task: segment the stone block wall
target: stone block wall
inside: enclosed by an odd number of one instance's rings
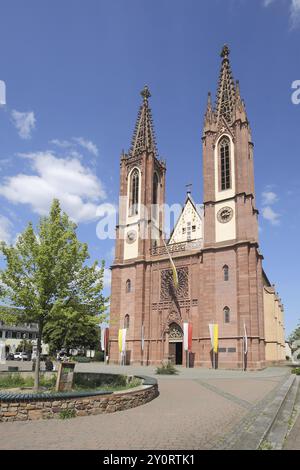
[[[59,418],[62,411],[67,410],[74,410],[76,416],[85,416],[120,411],[136,407],[144,404],[155,398],[158,394],[158,389],[157,384],[143,386],[136,390],[107,394],[93,396],[68,398],[50,399],[35,401],[36,400],[4,401],[0,401],[0,422],[19,421]]]

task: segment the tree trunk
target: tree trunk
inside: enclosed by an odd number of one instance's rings
[[[40,364],[41,344],[42,332],[42,328],[40,324],[39,323],[38,327],[37,350],[36,355],[35,376],[34,374],[34,390],[37,391],[39,390],[39,384]]]

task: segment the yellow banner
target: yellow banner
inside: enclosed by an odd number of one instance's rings
[[[170,253],[164,239],[163,238],[163,242],[167,252],[170,262],[172,270],[173,278],[173,283],[175,288],[177,289],[178,287],[179,282],[178,279],[178,275],[175,264],[174,263]]]
[[[218,351],[218,324],[214,324],[213,331],[213,349],[216,354]]]
[[[122,352],[122,344],[123,340],[122,342],[123,330],[121,329],[119,329],[118,340],[119,352]]]

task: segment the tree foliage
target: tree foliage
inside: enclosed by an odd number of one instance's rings
[[[300,340],[300,323],[296,328],[291,334],[288,339],[289,339],[289,342],[291,345],[294,341],[299,340]]]
[[[38,353],[40,353],[42,338],[60,346],[61,342],[74,345],[79,341],[84,346],[92,342],[92,338],[97,326],[105,318],[106,300],[102,293],[103,285],[104,261],[99,268],[96,261],[90,267],[86,263],[89,257],[87,244],[78,241],[76,231],[76,224],[71,221],[66,214],[61,211],[59,201],[55,199],[52,204],[49,216],[41,217],[36,234],[31,222],[18,238],[14,246],[2,243],[0,247],[6,262],[6,268],[0,271],[0,299],[14,309],[13,319],[15,324],[26,323],[36,323],[38,327]],[[38,387],[38,372],[34,386]],[[37,357],[37,369],[39,369],[39,357]]]
[[[16,350],[16,352],[25,352],[31,354],[33,349],[32,342],[32,341],[24,339],[22,339],[19,344]]]

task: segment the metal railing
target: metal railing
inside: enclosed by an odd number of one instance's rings
[[[197,239],[199,240],[194,240],[182,242],[175,243],[167,245],[167,249],[163,244],[162,246],[152,247],[150,250],[152,256],[158,256],[167,254],[167,250],[168,250],[170,254],[193,250],[201,250],[203,246],[203,240],[201,239]]]

